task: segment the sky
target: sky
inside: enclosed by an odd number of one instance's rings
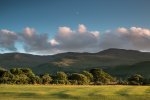
[[[65,52],[97,52],[105,49],[112,48],[117,48],[130,49],[144,51],[150,51],[150,0],[0,0],[0,53],[13,52],[32,53],[30,54],[48,55],[60,53]]]

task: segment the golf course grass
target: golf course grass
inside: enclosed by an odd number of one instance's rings
[[[150,86],[121,86],[117,85],[101,86],[73,86],[67,85],[69,86],[57,85],[0,85],[0,100],[67,100],[65,99],[70,100],[150,100]]]

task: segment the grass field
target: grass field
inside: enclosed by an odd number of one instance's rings
[[[150,100],[150,86],[113,86],[115,85],[109,86],[66,86],[40,85],[0,85],[0,100],[67,100],[90,100]]]

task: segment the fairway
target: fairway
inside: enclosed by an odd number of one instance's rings
[[[65,99],[72,100],[150,100],[150,86],[120,86],[116,85],[108,86],[72,86],[46,85],[0,85],[0,100],[67,100]]]

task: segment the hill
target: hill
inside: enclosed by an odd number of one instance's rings
[[[119,76],[127,76],[132,73],[140,73],[146,75],[144,76],[149,76],[149,72],[150,58],[150,53],[148,52],[142,52],[134,50],[130,50],[120,49],[111,48],[97,53],[79,53],[71,52],[58,54],[54,55],[44,56],[35,55],[19,53],[12,53],[0,54],[0,66],[4,68],[9,69],[15,67],[30,67],[35,73],[39,74],[47,72],[50,73],[55,73],[56,71],[75,72],[79,72],[83,70],[88,70],[94,68],[101,68],[109,72],[114,75]]]

